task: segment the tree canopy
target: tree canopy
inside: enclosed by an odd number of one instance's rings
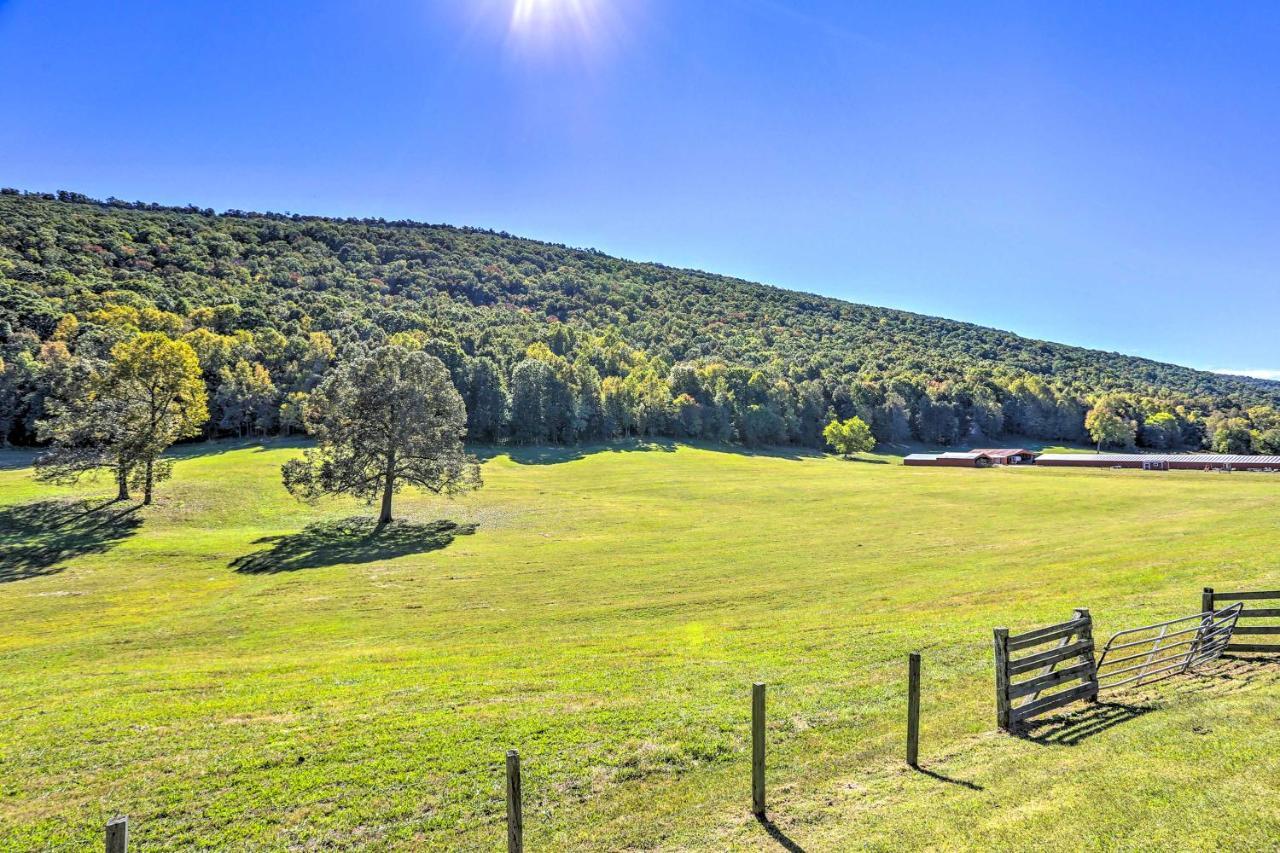
[[[50,417],[41,423],[41,434],[51,442],[50,450],[37,459],[37,468],[43,478],[57,481],[71,479],[99,467],[110,467],[116,476],[119,498],[127,498],[129,485],[140,485],[144,491],[144,504],[152,503],[154,483],[168,477],[173,463],[161,457],[164,451],[178,440],[197,435],[208,416],[205,388],[196,356],[189,344],[171,339],[162,332],[144,332],[115,344],[105,365],[84,361],[71,362],[51,388],[53,396],[46,407]]]
[[[833,420],[824,428],[823,436],[827,443],[845,458],[860,453],[868,452],[874,448],[876,442],[870,428],[865,421],[855,416],[843,421]]]
[[[305,451],[302,459],[289,461],[282,469],[284,484],[291,493],[311,501],[325,494],[349,494],[369,501],[380,500],[379,526],[392,521],[392,498],[406,483],[436,493],[455,493],[480,486],[479,464],[462,449],[467,420],[464,405],[442,361],[431,355],[390,344],[337,367],[324,378],[306,402],[304,422],[317,444]]]
[[[1208,373],[1142,359],[1023,338],[1000,330],[773,288],[712,274],[629,261],[490,231],[414,223],[213,211],[2,190],[0,208],[0,442],[33,443],[69,361],[106,362],[114,345],[142,333],[160,333],[192,347],[211,404],[205,435],[299,430],[301,403],[329,369],[391,343],[439,358],[468,409],[467,436],[473,441],[572,442],[651,435],[821,447],[828,417],[864,419],[879,442],[953,445],[1008,433],[1045,441],[1088,441],[1085,413],[1101,397],[1121,398],[1137,444],[1208,448],[1220,428],[1245,429],[1253,449],[1271,445],[1257,437],[1275,429],[1280,384]]]

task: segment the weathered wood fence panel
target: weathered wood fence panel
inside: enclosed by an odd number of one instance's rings
[[[1280,622],[1275,621],[1280,615],[1280,607],[1259,607],[1246,605],[1240,612],[1233,636],[1274,637],[1272,642],[1232,642],[1225,646],[1225,652],[1271,653],[1280,655]],[[1280,601],[1280,591],[1215,592],[1213,588],[1206,587],[1202,594],[1202,611],[1212,612],[1234,603],[1261,601]],[[1271,620],[1260,625],[1253,620]]]
[[[1006,628],[995,628],[994,633],[996,672],[996,696],[997,724],[1002,729],[1012,732],[1035,717],[1076,701],[1096,699],[1098,690],[1091,617],[1087,609],[1079,608],[1070,621],[1011,636]],[[1015,654],[1039,648],[1021,657]],[[1056,646],[1046,649],[1040,647],[1056,642]]]

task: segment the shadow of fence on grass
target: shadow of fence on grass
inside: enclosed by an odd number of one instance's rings
[[[1080,710],[1044,718],[1018,733],[1020,737],[1033,742],[1045,745],[1074,746],[1091,737],[1157,709],[1157,705],[1139,704],[1129,704],[1114,702],[1101,701],[1089,704]]]
[[[772,840],[780,847],[790,853],[806,853],[806,849],[788,836],[770,819],[764,815],[757,815],[756,820],[761,825]]]
[[[446,519],[425,523],[394,521],[379,529],[372,518],[352,517],[339,520],[311,524],[299,533],[259,538],[254,544],[271,544],[269,548],[236,558],[229,564],[235,571],[247,574],[267,574],[343,564],[357,564],[391,559],[412,554],[444,549],[459,535],[470,535],[477,529],[475,524],[462,525]]]
[[[950,776],[923,766],[913,768],[913,771],[943,783],[954,785],[974,791],[984,791],[984,787],[971,781]]]
[[[73,558],[105,552],[134,533],[142,523],[136,503],[77,500],[45,500],[24,504],[0,507],[0,584],[53,574],[62,570],[62,564]]]

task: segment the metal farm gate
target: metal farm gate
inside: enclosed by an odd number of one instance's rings
[[[1072,620],[1012,636],[1006,628],[995,628],[997,724],[1002,729],[1013,731],[1025,726],[1031,719],[1080,700],[1095,701],[1101,692],[1153,683],[1217,659],[1227,648],[1244,605],[1237,603],[1229,607],[1118,632],[1110,638],[1095,662],[1091,615],[1087,609],[1077,609]]]
[[[1142,686],[1189,670],[1195,666],[1215,660],[1221,656],[1230,641],[1243,605],[1238,603],[1218,611],[1203,613],[1118,632],[1109,639],[1096,665],[1100,692],[1126,686]]]

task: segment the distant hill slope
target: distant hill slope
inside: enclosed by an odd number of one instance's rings
[[[842,409],[840,387],[855,389],[848,411],[883,405],[886,392],[901,391],[915,420],[921,394],[958,407],[956,437],[965,432],[967,391],[951,388],[986,382],[1006,405],[1017,377],[1038,376],[1059,395],[1080,401],[1113,390],[1206,412],[1280,403],[1280,383],[1224,376],[1141,358],[1034,340],[996,329],[771,287],[710,273],[635,262],[489,231],[417,223],[251,214],[95,202],[70,193],[43,196],[6,191],[0,198],[0,323],[48,339],[65,312],[82,315],[106,305],[153,306],[220,333],[274,329],[290,340],[317,330],[329,332],[337,347],[398,332],[415,332],[458,348],[465,358],[491,356],[506,382],[531,341],[550,340],[557,355],[574,358],[579,337],[615,328],[623,340],[665,363],[721,361],[796,382],[820,382],[827,403]]]

